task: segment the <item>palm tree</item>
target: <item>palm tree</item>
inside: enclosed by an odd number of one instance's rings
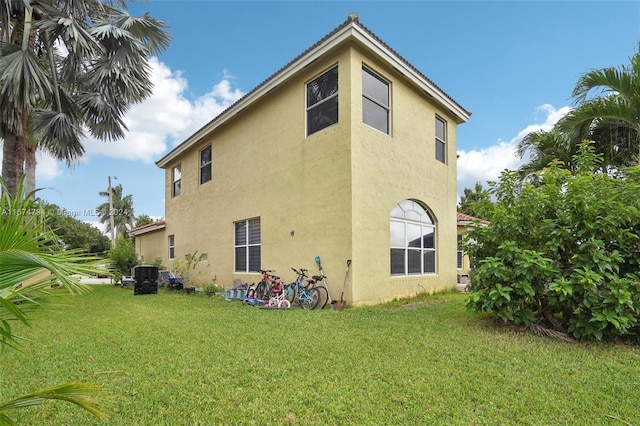
[[[132,195],[123,196],[123,189],[121,184],[115,186],[111,188],[112,194],[113,213],[114,221],[115,237],[114,241],[117,241],[118,235],[126,236],[127,226],[133,226],[135,222],[135,217],[134,212]],[[99,221],[106,226],[106,232],[111,232],[110,215],[110,206],[108,201],[98,206],[96,210],[99,216]],[[98,193],[103,197],[109,197],[109,190]]]
[[[489,192],[482,187],[482,183],[478,181],[475,185],[474,189],[468,188],[464,188],[463,193],[460,198],[460,202],[457,211],[476,217],[481,217],[478,208],[481,205],[485,207],[491,204],[491,196]]]
[[[595,133],[602,132],[620,135],[619,129],[626,128],[626,142],[618,145],[611,152],[631,160],[634,164],[638,164],[638,156],[640,152],[640,44],[639,51],[631,57],[629,66],[610,67],[587,72],[580,77],[573,91],[572,95],[578,106],[557,123],[563,131],[572,132],[575,138],[580,139]],[[594,91],[600,91],[595,97],[587,98]]]
[[[146,14],[140,17],[133,17],[126,12],[126,0],[4,0],[0,6],[0,137],[3,141],[2,175],[10,193],[15,193],[19,177],[28,169],[34,171],[36,149],[41,148],[69,164],[79,159],[85,153],[81,140],[88,135],[101,140],[115,140],[123,137],[127,129],[122,118],[131,105],[141,101],[152,93],[148,57],[166,49],[170,39],[163,23]]]
[[[77,251],[63,251],[54,232],[49,229],[45,221],[47,215],[37,214],[46,208],[43,204],[34,200],[33,194],[26,191],[23,176],[19,179],[14,198],[6,190],[4,183],[0,181],[3,190],[0,199],[0,226],[0,347],[16,347],[20,341],[14,334],[10,323],[18,321],[28,325],[29,321],[25,310],[37,304],[37,297],[47,293],[47,289],[52,285],[58,285],[75,294],[88,291],[89,287],[82,284],[73,278],[74,274],[89,274],[95,270],[88,261],[92,259],[83,255]],[[9,416],[16,409],[42,404],[48,400],[60,400],[74,403],[100,418],[104,415],[93,400],[96,388],[88,383],[65,383],[0,403],[0,424],[13,424]]]
[[[574,156],[578,151],[578,145],[573,137],[569,134],[555,127],[548,131],[542,130],[529,133],[517,145],[516,152],[520,159],[522,159],[528,156],[529,161],[521,166],[518,171],[521,180],[525,180],[534,182],[537,180],[536,173],[547,168],[552,161],[557,160],[561,161],[569,171],[575,172],[575,167],[572,160]]]

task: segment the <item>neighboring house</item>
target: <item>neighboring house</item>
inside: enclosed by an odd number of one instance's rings
[[[468,232],[473,223],[479,223],[480,225],[485,226],[489,224],[489,222],[463,213],[457,212],[457,239],[458,243],[457,260],[458,284],[468,284],[472,267],[468,254],[462,250],[461,243]]]
[[[165,228],[136,235],[139,255],[150,260],[155,254],[145,251],[162,247],[164,265],[197,251],[207,260],[203,264],[221,285],[230,286],[237,279],[251,284],[260,281],[259,269],[273,269],[288,282],[296,277],[290,268],[308,268],[312,274],[318,271],[313,258],[320,255],[333,299],[340,297],[348,259],[352,259],[344,299],[355,304],[371,303],[456,286],[456,127],[468,120],[471,114],[359,22],[357,15],[351,14],[347,20],[156,162],[166,173]]]
[[[128,231],[129,236],[134,236],[135,249],[141,261],[146,264],[150,264],[159,258],[166,262],[168,257],[167,254],[167,243],[164,231],[166,223],[163,219],[154,223],[149,224],[134,228]]]

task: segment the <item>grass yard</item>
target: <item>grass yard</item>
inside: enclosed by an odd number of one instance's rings
[[[410,425],[640,425],[640,347],[604,344],[564,343],[494,326],[485,320],[466,311],[464,294],[452,293],[425,296],[413,301],[339,311],[271,311],[206,296],[163,292],[157,295],[133,296],[133,291],[106,285],[79,297],[53,297],[33,313],[32,329],[15,326],[33,341],[25,343],[23,353],[6,350],[1,359],[0,401],[68,381],[89,381],[103,388],[99,398],[110,417],[102,424],[127,425],[299,424]],[[16,413],[14,417],[20,425],[98,425],[94,418],[73,405],[55,402]]]

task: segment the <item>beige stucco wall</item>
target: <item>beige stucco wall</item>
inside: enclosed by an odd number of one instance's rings
[[[354,189],[353,208],[353,292],[351,296],[355,302],[387,299],[455,286],[456,280],[456,128],[454,119],[429,101],[426,95],[404,84],[396,71],[368,58],[356,49],[353,53],[352,79],[354,83],[351,90],[354,100],[359,99],[362,90],[361,71],[363,63],[391,83],[391,133],[387,135],[362,123],[362,102],[354,101],[351,106],[353,112],[352,153],[352,177]],[[389,216],[392,209],[404,199],[412,199],[424,205],[436,220],[437,273],[433,275],[400,277],[390,277],[390,233]],[[447,156],[445,165],[435,159],[435,113],[447,121]]]
[[[161,229],[156,231],[150,232],[141,235],[134,238],[136,254],[137,254],[143,264],[148,264],[152,262],[157,258],[161,258],[164,262],[167,257],[167,243],[165,240],[165,235]]]
[[[234,273],[234,222],[257,217],[261,220],[261,268],[274,270],[288,282],[296,277],[290,268],[306,267],[313,273],[318,270],[313,259],[320,255],[333,298],[340,296],[347,258],[353,261],[345,299],[357,303],[366,303],[454,286],[456,281],[456,168],[455,121],[446,113],[439,111],[448,124],[447,165],[435,161],[435,108],[423,92],[406,86],[395,71],[367,58],[360,50],[349,44],[317,61],[252,105],[181,156],[182,194],[172,198],[171,169],[177,162],[168,165],[165,176],[166,228],[161,234],[162,244],[155,240],[147,245],[145,233],[141,245],[158,247],[165,264],[170,267],[172,262],[167,258],[167,237],[175,234],[175,251],[177,259],[195,251],[208,254],[202,268],[228,288],[236,278],[249,283],[260,281],[260,275]],[[389,213],[403,199],[413,199],[425,204],[437,222],[437,275],[405,278],[390,276]],[[305,136],[305,83],[335,65],[339,65],[339,123],[310,136]],[[380,133],[362,123],[362,95],[361,68],[363,62],[392,82],[392,136]],[[204,185],[199,185],[199,150],[212,142],[213,179]]]
[[[274,270],[287,281],[293,281],[295,274],[289,269],[304,267],[313,272],[317,270],[314,261],[316,255],[322,256],[325,272],[332,270],[333,259],[348,258],[350,251],[350,206],[348,101],[348,96],[339,96],[339,124],[306,138],[305,133],[305,82],[338,63],[345,68],[347,51],[342,51],[324,61],[320,61],[286,85],[273,90],[268,98],[244,111],[233,124],[222,127],[213,136],[192,149],[181,158],[182,174],[182,194],[176,198],[171,196],[171,164],[166,173],[166,235],[176,235],[176,257],[183,258],[186,253],[206,253],[211,273],[215,275],[218,283],[228,287],[237,279],[250,283],[260,281],[259,274],[234,273],[234,222],[255,217],[261,219],[261,267]],[[199,150],[212,142],[213,180],[199,186]],[[341,73],[339,87],[349,87],[348,75]]]

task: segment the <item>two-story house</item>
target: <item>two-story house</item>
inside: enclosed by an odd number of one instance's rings
[[[371,303],[456,286],[456,126],[468,120],[471,114],[362,24],[354,13],[347,20],[160,159],[156,165],[166,170],[165,222],[134,231],[139,256],[150,262],[160,252],[165,265],[197,250],[210,274],[227,287],[237,279],[249,283],[260,281],[259,269],[275,269],[287,282],[295,279],[291,267],[317,271],[314,258],[320,255],[333,298],[340,296],[348,258],[352,261],[344,299],[356,304]]]

